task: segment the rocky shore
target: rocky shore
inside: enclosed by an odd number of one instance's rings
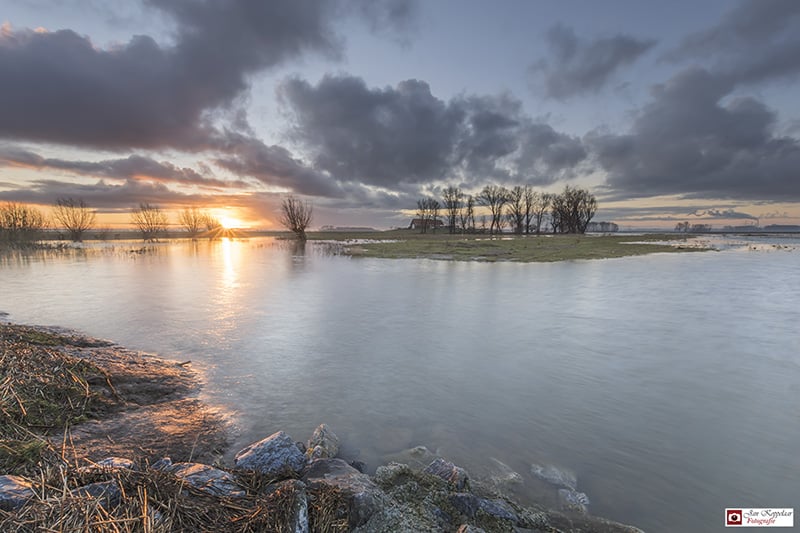
[[[187,363],[169,362],[65,330],[0,325],[0,405],[5,429],[0,438],[0,531],[137,531],[422,532],[635,532],[639,529],[596,517],[588,512],[589,498],[578,490],[578,481],[573,472],[553,465],[531,465],[531,474],[558,493],[561,509],[521,505],[502,491],[502,484],[471,478],[467,471],[419,446],[400,455],[411,460],[381,465],[372,477],[363,472],[363,463],[340,459],[338,435],[324,423],[305,441],[299,442],[280,430],[238,451],[232,465],[220,464],[225,445],[225,418],[196,399],[198,378]],[[40,361],[42,369],[62,365],[85,392],[85,408],[76,419],[38,429],[25,422],[33,409],[26,407],[24,375],[19,371],[22,361]],[[37,453],[24,462],[11,453],[30,446],[26,438],[42,444]],[[520,475],[502,464],[497,466],[506,482]]]

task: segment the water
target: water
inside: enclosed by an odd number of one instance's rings
[[[344,439],[344,452],[374,468],[400,449],[422,444],[465,467],[475,476],[489,474],[495,457],[520,473],[525,481],[515,495],[555,503],[553,491],[530,477],[530,463],[555,463],[577,471],[579,489],[589,495],[594,513],[657,532],[722,530],[724,507],[800,507],[800,255],[755,238],[742,247],[728,246],[727,251],[543,264],[495,264],[402,260],[366,260],[327,255],[316,245],[302,249],[270,240],[165,243],[145,253],[133,253],[141,244],[121,243],[83,252],[16,255],[0,259],[0,308],[16,322],[62,325],[175,359],[190,359],[205,372],[204,398],[236,413],[236,449],[280,429],[303,441],[318,423],[326,422]]]

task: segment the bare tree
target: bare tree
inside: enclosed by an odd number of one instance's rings
[[[195,207],[183,209],[179,216],[179,222],[186,230],[190,238],[195,239],[201,231],[206,223],[206,220],[209,215],[208,213]]]
[[[0,242],[5,242],[11,245],[23,244],[29,242],[38,240],[41,236],[41,232],[47,227],[47,221],[40,211],[35,208],[20,204],[9,202],[0,207]]]
[[[203,218],[203,224],[205,225],[206,231],[213,235],[214,234],[220,232],[222,228],[222,224],[220,220],[216,217],[208,213],[204,213]]]
[[[459,215],[461,231],[462,233],[466,233],[467,231],[474,232],[475,230],[475,199],[473,195],[467,195]]]
[[[531,233],[531,224],[534,214],[534,206],[538,193],[535,192],[530,185],[525,185],[523,191],[523,200],[524,222],[524,232],[526,235]]]
[[[478,198],[481,205],[489,207],[492,219],[490,229],[490,234],[501,232],[502,226],[503,208],[507,201],[508,197],[508,192],[505,187],[494,185],[487,185],[480,193]]]
[[[76,201],[71,198],[59,198],[53,209],[53,215],[56,221],[68,231],[71,241],[79,243],[82,239],[83,233],[89,230],[93,227],[96,217],[96,213],[87,206],[82,199]]]
[[[283,200],[282,205],[282,213],[280,219],[281,224],[294,233],[299,240],[305,241],[307,238],[305,231],[312,219],[313,208],[308,202],[303,203],[300,200],[290,196],[289,198]]]
[[[562,193],[553,197],[551,203],[551,224],[554,232],[569,233],[585,233],[587,227],[597,208],[596,198],[586,190],[567,186]]]
[[[531,207],[533,226],[537,235],[541,233],[545,215],[550,207],[554,195],[547,193],[534,193]]]
[[[458,188],[453,186],[449,186],[443,190],[443,204],[447,217],[447,225],[450,233],[452,234],[456,233],[458,216],[463,203],[464,193]]]
[[[515,186],[507,192],[507,219],[514,233],[518,234],[522,234],[525,228],[526,213],[525,190],[520,186]]]
[[[148,241],[155,241],[158,237],[166,232],[168,221],[166,214],[158,206],[147,203],[140,203],[137,209],[136,207],[131,215],[131,222],[138,230],[142,235],[143,240]]]
[[[441,209],[441,205],[438,200],[428,197],[417,200],[417,208],[415,222],[418,226],[420,233],[427,233],[429,229],[434,232],[440,223],[439,218],[439,210]]]

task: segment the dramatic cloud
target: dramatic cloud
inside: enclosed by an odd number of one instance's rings
[[[731,10],[720,23],[709,29],[686,37],[679,46],[665,55],[665,59],[673,62],[702,59],[714,61],[713,70],[729,79],[733,83],[756,83],[771,79],[797,75],[800,71],[800,3],[794,0],[748,0]]]
[[[171,147],[186,150],[201,150],[215,145],[217,133],[209,118],[209,112],[231,106],[247,87],[249,75],[310,51],[336,58],[341,52],[342,40],[334,31],[330,23],[346,11],[366,11],[372,21],[383,20],[385,24],[404,21],[410,14],[400,8],[402,1],[381,2],[360,10],[346,2],[295,0],[260,2],[233,0],[221,3],[209,0],[150,0],[147,4],[173,16],[176,24],[175,45],[164,46],[147,36],[136,36],[127,43],[106,50],[98,48],[87,38],[67,29],[53,32],[24,30],[16,31],[5,25],[0,32],[0,70],[3,74],[0,92],[0,137],[111,149]]]
[[[688,214],[696,217],[718,219],[735,219],[758,220],[758,217],[747,213],[736,211],[733,208],[723,209],[709,208],[711,209],[698,209]]]
[[[239,188],[248,186],[246,182],[221,180],[207,174],[202,174],[191,168],[180,167],[165,161],[160,162],[148,157],[137,155],[132,155],[126,158],[95,161],[73,161],[54,158],[45,158],[35,153],[18,148],[0,146],[0,166],[11,166],[64,171],[80,176],[90,176],[113,179],[144,179],[186,185],[193,185],[208,188]]]
[[[725,100],[732,87],[729,80],[696,67],[680,73],[665,84],[656,87],[653,92],[653,100],[640,111],[629,133],[624,135],[596,132],[587,135],[585,141],[593,150],[598,161],[609,174],[607,182],[618,198],[672,194],[694,197],[771,200],[800,200],[800,143],[795,139],[773,135],[776,115],[762,103],[752,98],[741,97]]]
[[[541,60],[531,67],[532,74],[542,76],[546,96],[556,99],[564,100],[581,94],[595,92],[603,87],[621,67],[632,63],[656,44],[655,40],[639,39],[621,34],[611,37],[588,40],[580,39],[571,28],[561,25],[555,25],[547,32],[547,39],[552,53],[550,58]]]
[[[326,76],[315,86],[298,79],[286,80],[280,90],[282,100],[293,115],[294,125],[291,134],[309,153],[316,167],[343,182],[358,182],[394,190],[408,190],[409,186],[427,185],[439,181],[457,181],[470,185],[494,180],[548,183],[569,174],[586,156],[580,140],[557,132],[548,125],[534,122],[523,113],[521,103],[510,96],[488,97],[462,97],[446,102],[432,95],[427,83],[417,80],[403,81],[395,87],[369,88],[362,79],[350,76]]]

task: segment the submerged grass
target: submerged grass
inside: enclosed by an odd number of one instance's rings
[[[312,234],[311,239],[343,241],[344,253],[359,257],[402,258],[422,258],[463,261],[480,261],[549,262],[569,260],[613,258],[654,253],[670,253],[705,250],[701,247],[680,245],[693,237],[658,234],[646,235],[537,235],[520,236],[506,235],[493,237],[483,234],[469,235],[421,234],[407,230],[396,230],[388,232],[355,234],[321,233]],[[357,239],[371,239],[366,242],[347,243]],[[664,240],[674,241],[677,245],[663,244]]]

